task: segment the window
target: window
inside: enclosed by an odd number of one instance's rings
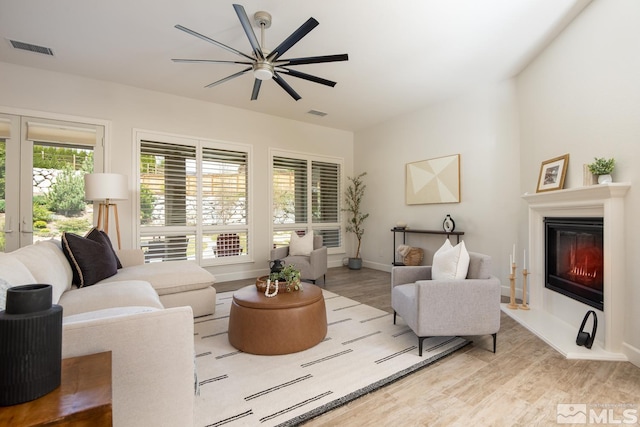
[[[312,231],[316,234],[323,236],[325,246],[329,248],[338,248],[342,246],[342,234],[340,206],[341,161],[289,153],[274,153],[272,157],[272,194],[273,216],[273,245],[278,246],[288,245],[291,231],[295,231],[301,234]]]
[[[140,243],[145,251],[146,262],[190,259],[198,261],[201,265],[242,261],[250,255],[248,213],[248,173],[249,151],[247,147],[191,139],[139,134],[140,156]]]

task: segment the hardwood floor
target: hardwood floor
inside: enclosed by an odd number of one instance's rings
[[[640,369],[628,362],[605,362],[568,360],[509,317],[502,314],[496,354],[491,352],[491,336],[471,337],[473,343],[448,357],[402,379],[305,423],[307,427],[330,426],[471,426],[558,426],[558,404],[584,404],[597,416],[588,424],[637,424],[640,417]],[[390,273],[365,268],[356,271],[343,267],[329,269],[325,287],[329,291],[390,312]],[[231,291],[247,285],[250,280],[216,283],[217,292]]]

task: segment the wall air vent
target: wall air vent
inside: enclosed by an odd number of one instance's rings
[[[310,110],[306,113],[313,115],[320,116],[318,117],[323,117],[327,115],[328,113],[316,110]]]
[[[46,55],[53,56],[53,52],[50,48],[27,43],[14,40],[9,40],[13,48],[18,49],[24,50],[32,52]]]

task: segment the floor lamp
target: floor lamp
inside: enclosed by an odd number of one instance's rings
[[[127,176],[113,173],[93,173],[91,174],[85,174],[85,196],[86,200],[99,201],[97,228],[109,233],[109,223],[110,209],[113,208],[117,235],[118,249],[121,249],[121,244],[117,204],[111,202],[114,200],[126,200],[128,196]]]

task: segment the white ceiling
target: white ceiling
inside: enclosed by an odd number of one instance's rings
[[[248,74],[212,88],[203,88],[208,84],[242,69],[241,65],[173,63],[170,58],[191,58],[236,60],[240,57],[174,28],[180,24],[246,53],[252,51],[230,1],[214,0],[75,0],[53,1],[31,0],[0,0],[0,61],[94,78],[226,105],[336,128],[355,131],[455,95],[476,86],[498,81],[514,76],[592,0],[328,0],[318,1],[284,0],[236,0],[244,6],[251,22],[256,11],[265,10],[273,15],[273,23],[266,33],[266,49],[273,48],[311,16],[321,23],[289,51],[282,58],[348,53],[350,61],[298,66],[298,70],[339,82],[332,88],[289,76],[285,79],[303,98],[297,102],[272,81],[264,82],[258,101],[249,101],[254,77]],[[9,39],[45,46],[53,49],[54,57],[12,49]],[[306,113],[311,109],[328,112],[324,119]]]

